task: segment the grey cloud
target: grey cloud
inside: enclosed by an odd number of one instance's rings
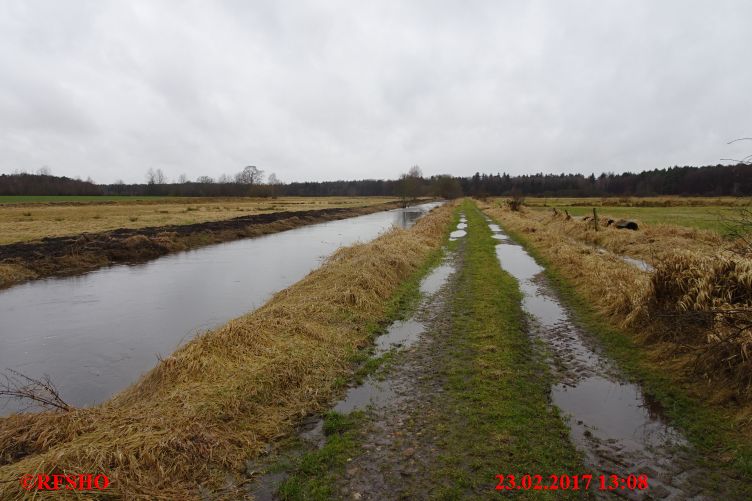
[[[190,177],[234,172],[253,163],[285,180],[393,177],[417,162],[427,174],[489,172],[588,172],[638,170],[672,165],[717,163],[720,158],[745,156],[745,144],[726,145],[727,140],[752,134],[749,116],[752,73],[745,63],[752,37],[746,23],[752,13],[752,4],[742,1],[693,2],[679,1],[448,1],[385,2],[313,1],[218,2],[9,0],[0,4],[0,173],[49,165],[55,174],[91,176],[102,183],[115,180],[141,181],[148,167],[160,167],[173,179],[185,171]]]

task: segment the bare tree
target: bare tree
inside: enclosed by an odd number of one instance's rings
[[[739,164],[752,165],[752,155],[748,155],[741,159],[722,158],[721,160],[727,161],[731,161],[739,163]],[[741,141],[752,141],[752,138],[748,137],[744,137],[742,138],[738,138],[728,142],[727,145],[733,144],[733,143]]]
[[[147,184],[153,185],[155,184],[160,185],[165,183],[165,177],[163,171],[159,168],[155,169],[151,168],[147,171]]]
[[[232,178],[228,175],[226,174],[222,174],[218,179],[218,183],[223,184],[228,184],[232,182]]]
[[[45,374],[41,379],[32,378],[11,369],[7,369],[0,377],[0,397],[5,397],[30,402],[29,406],[38,405],[47,408],[52,408],[64,411],[71,411],[71,406],[63,400],[57,389],[52,382],[49,376]]]
[[[197,183],[204,184],[210,184],[214,183],[214,179],[209,176],[199,176],[196,181]]]
[[[43,166],[37,170],[37,174],[40,175],[47,175],[47,176],[51,175],[51,171],[49,167],[47,166]]]
[[[422,178],[422,171],[418,165],[414,165],[409,169],[407,173],[401,175],[397,187],[398,194],[401,198],[403,207],[407,206],[410,200],[415,200],[420,194],[420,182]]]
[[[277,177],[275,173],[270,173],[267,179],[267,183],[269,188],[267,193],[273,198],[277,198],[277,188],[281,183]]]
[[[247,166],[239,173],[235,177],[235,181],[240,184],[257,185],[262,183],[263,179],[263,171],[259,169],[255,166]]]
[[[186,174],[184,173],[183,173],[179,175],[178,179],[178,183],[180,184],[184,184],[188,183],[188,178]]]

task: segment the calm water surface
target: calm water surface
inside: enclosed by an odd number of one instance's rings
[[[35,378],[48,373],[67,402],[80,406],[99,402],[130,384],[156,364],[158,355],[166,356],[198,333],[259,307],[274,293],[291,285],[319,266],[324,258],[340,247],[372,239],[393,226],[408,227],[438,203],[433,203],[307,226],[275,234],[231,242],[166,256],[140,265],[122,265],[102,269],[80,276],[33,281],[0,292],[0,370],[10,368]],[[16,402],[0,402],[0,415],[19,409]]]

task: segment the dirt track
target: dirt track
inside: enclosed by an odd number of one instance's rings
[[[17,243],[0,246],[0,289],[30,279],[75,274],[118,263],[136,263],[146,261],[169,253],[207,245],[272,233],[315,223],[352,217],[397,208],[400,203],[392,202],[357,208],[334,208],[315,210],[258,214],[223,220],[184,225],[174,225],[133,229],[119,229],[111,231],[42,239],[38,241]],[[4,265],[14,271],[3,276],[2,269]]]
[[[282,453],[284,459],[270,459],[277,467],[253,463],[250,472],[266,471],[248,491],[254,499],[319,499],[307,491],[326,493],[327,499],[496,499],[500,494],[493,483],[494,473],[537,473],[548,479],[555,472],[609,479],[643,475],[649,487],[629,489],[600,488],[597,480],[592,488],[559,492],[557,497],[584,499],[744,499],[744,485],[721,469],[703,462],[697,450],[654,408],[646,408],[652,401],[607,358],[584,328],[571,319],[571,312],[545,280],[542,268],[505,251],[513,246],[521,256],[525,249],[514,244],[491,219],[474,216],[475,223],[454,251],[447,254],[444,266],[449,268],[442,286],[433,292],[423,293],[420,305],[408,321],[395,322],[376,344],[376,355],[392,346],[392,357],[381,370],[348,389],[346,396],[331,409],[336,413],[363,412],[363,417],[350,437],[354,444],[351,449],[322,434],[320,419],[305,423],[300,434],[302,449]],[[520,378],[501,358],[494,366],[474,354],[481,348],[485,354],[513,350],[515,345],[489,335],[481,335],[479,346],[460,342],[474,333],[461,320],[487,310],[473,310],[457,299],[474,283],[467,280],[477,248],[469,244],[488,224],[493,241],[485,240],[484,249],[492,245],[504,270],[508,267],[520,288],[524,318],[515,328],[547,369],[535,376],[546,387],[543,413],[520,414],[519,429],[506,416],[520,412],[514,401],[525,396],[504,390],[504,378]],[[576,460],[567,470],[552,466],[551,458],[564,454],[561,443],[537,438],[523,431],[536,428],[545,415],[560,424],[554,433],[577,449]],[[493,386],[498,379],[498,393],[485,394],[477,373],[490,377]],[[488,429],[481,408],[499,405],[489,416],[501,416]],[[518,491],[516,496],[536,499],[545,493]],[[300,454],[328,446],[328,450],[298,459]],[[322,459],[339,453],[342,458],[328,462]],[[494,286],[485,292],[495,295],[503,292]],[[477,447],[478,441],[491,444],[485,449]],[[467,354],[468,365],[456,362]],[[484,301],[480,296],[471,296],[473,301]],[[419,328],[406,328],[415,321]],[[492,274],[481,273],[483,281]],[[461,415],[465,406],[472,411]],[[399,342],[384,342],[393,337]]]

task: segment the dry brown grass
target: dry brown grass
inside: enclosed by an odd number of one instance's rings
[[[705,256],[684,252],[680,252],[660,262],[652,277],[650,286],[645,297],[640,319],[644,323],[655,322],[659,324],[647,332],[659,341],[669,341],[683,347],[694,354],[693,368],[707,379],[721,382],[729,386],[740,400],[749,401],[752,396],[752,261],[739,256]]]
[[[72,235],[88,232],[93,233],[122,228],[140,228],[154,226],[178,225],[214,221],[247,215],[272,212],[310,210],[340,207],[354,208],[396,201],[394,197],[315,197],[239,198],[188,198],[130,201],[106,202],[0,204],[0,245],[49,237]]]
[[[480,207],[491,216],[495,218],[514,231],[524,234],[533,246],[560,269],[567,278],[580,285],[584,285],[588,298],[602,314],[621,323],[637,308],[648,286],[649,276],[610,254],[602,254],[582,236],[588,233],[579,223],[573,223],[560,218],[552,219],[549,214],[544,218],[534,211],[514,212],[494,204],[485,204]]]
[[[10,284],[32,279],[37,278],[37,274],[25,267],[20,265],[14,264],[0,263],[0,289],[6,284]]]
[[[415,272],[431,252],[441,245],[453,209],[443,206],[419,221],[410,231],[394,230],[370,243],[348,247],[337,252],[324,266],[275,296],[261,308],[194,339],[147,373],[140,381],[102,405],[64,414],[44,413],[0,418],[0,455],[7,464],[0,466],[0,499],[12,499],[22,496],[17,483],[22,474],[33,472],[103,472],[113,480],[109,492],[129,499],[184,499],[197,497],[197,484],[220,486],[228,470],[238,470],[246,459],[255,457],[268,443],[290,432],[297,419],[321,408],[332,398],[336,378],[348,374],[352,353],[370,341],[370,326],[384,317],[388,301],[406,277]],[[234,499],[239,493],[229,490],[226,497]]]
[[[606,218],[601,215],[598,232],[592,223],[578,218],[567,219],[561,210],[556,216],[552,211],[543,211],[525,210],[525,221],[542,225],[548,232],[555,233],[563,240],[573,240],[592,245],[602,247],[614,253],[637,258],[652,264],[672,255],[678,248],[700,254],[713,254],[731,245],[722,236],[712,231],[665,224],[640,224],[639,231],[621,230],[606,224]]]
[[[494,203],[483,206],[487,213],[515,232],[520,233],[598,311],[615,325],[626,329],[642,344],[654,364],[662,367],[678,381],[705,399],[710,394],[716,403],[735,402],[735,410],[740,416],[752,410],[752,337],[752,261],[723,250],[715,235],[684,228],[665,227],[636,231],[606,229],[597,232],[580,222],[573,222],[532,211],[512,212]],[[646,259],[657,267],[654,273],[644,272],[622,261],[615,255],[598,253],[592,244],[600,245],[616,252]]]

